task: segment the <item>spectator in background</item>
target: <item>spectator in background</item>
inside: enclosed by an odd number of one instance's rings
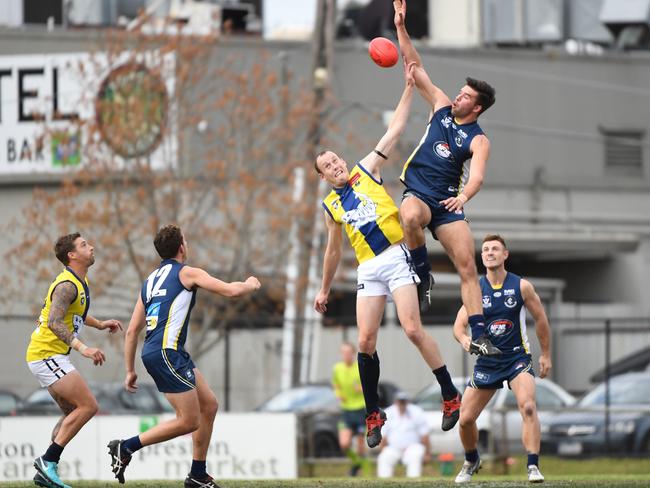
[[[406,476],[412,478],[421,476],[423,463],[431,460],[429,439],[430,427],[421,408],[410,403],[408,395],[401,390],[396,396],[395,403],[386,410],[387,422],[382,428],[382,441],[380,445],[381,451],[377,459],[377,475],[381,478],[393,477],[394,466],[401,461],[406,467]]]
[[[353,344],[346,342],[341,345],[340,351],[342,360],[334,365],[332,375],[332,385],[336,395],[339,400],[342,411],[342,417],[339,423],[339,445],[341,450],[351,461],[350,476],[356,476],[361,468],[367,468],[367,461],[364,457],[365,449],[364,441],[365,427],[365,402],[362,389],[358,365],[356,358],[356,349]],[[352,442],[355,435],[357,440],[357,450],[352,449]]]

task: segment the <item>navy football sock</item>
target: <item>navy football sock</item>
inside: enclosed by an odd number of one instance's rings
[[[478,449],[473,449],[475,450],[465,452],[465,458],[468,462],[472,463],[476,463],[479,458]]]
[[[123,441],[121,445],[122,449],[126,451],[126,453],[130,455],[137,451],[143,447],[140,440],[139,436],[135,436],[131,438]]]
[[[197,460],[192,460],[190,475],[200,478],[204,478],[207,476],[206,465],[206,461],[204,460],[201,461]]]
[[[533,465],[538,466],[539,466],[539,456],[538,454],[528,453],[528,457],[527,466]]]
[[[452,381],[451,377],[445,364],[439,368],[433,371],[434,374],[441,388],[441,392],[444,400],[450,400],[456,397],[458,392]]]
[[[48,447],[46,453],[42,457],[45,461],[57,463],[59,462],[61,454],[62,454],[64,447],[59,445],[54,442]]]
[[[366,408],[366,412],[369,414],[379,409],[378,404],[378,393],[377,391],[380,371],[379,360],[376,352],[371,356],[365,353],[358,352],[358,361],[359,371]]]
[[[430,265],[428,261],[428,256],[427,252],[426,245],[421,246],[410,250],[411,257],[416,273],[421,280],[425,280],[430,270]]]
[[[470,326],[472,338],[473,340],[477,338],[486,333],[485,320],[484,316],[481,314],[475,314],[477,315],[472,315],[468,317],[468,321]]]

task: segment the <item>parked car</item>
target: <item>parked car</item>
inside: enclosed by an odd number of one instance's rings
[[[19,396],[12,392],[7,390],[0,390],[0,416],[15,415],[15,412],[21,403],[21,400]]]
[[[518,410],[515,396],[504,382],[504,387],[497,391],[477,420],[477,425],[479,432],[479,449],[485,451],[492,445],[499,453],[520,453],[524,451],[521,440],[521,416]],[[432,451],[438,453],[450,453],[461,454],[463,450],[459,437],[457,427],[447,432],[443,432],[441,428],[442,412],[442,397],[438,383],[434,383],[415,395],[413,402],[425,410],[432,429],[430,439]],[[540,423],[544,424],[553,416],[563,409],[575,404],[576,399],[557,384],[549,380],[536,378],[536,399]],[[455,377],[453,381],[459,391],[464,392],[469,378]]]
[[[173,409],[162,393],[159,392],[153,383],[144,383],[140,384],[137,392],[132,394],[125,390],[122,383],[115,382],[109,383],[98,383],[90,382],[89,386],[99,404],[99,414],[129,414],[138,415],[144,413],[158,414],[163,413],[174,413]],[[28,395],[16,410],[16,415],[60,415],[61,411],[46,389],[39,389]]]
[[[342,455],[338,443],[338,423],[340,419],[340,412],[339,403],[330,384],[324,382],[301,385],[280,392],[255,409],[260,412],[293,412],[297,414],[298,421],[297,425],[299,453],[301,457],[336,457]],[[379,382],[379,404],[383,408],[391,404],[397,391],[397,387],[391,383]]]
[[[603,453],[623,455],[640,454],[650,455],[650,372],[630,373],[612,377],[609,386],[610,408],[608,438],[606,443],[605,426],[605,384],[601,383],[583,397],[577,404],[573,411],[557,415],[542,427],[542,452],[568,456]]]

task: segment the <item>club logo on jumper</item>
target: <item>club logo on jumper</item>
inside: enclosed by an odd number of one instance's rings
[[[449,128],[452,124],[452,117],[448,115],[441,120],[441,124],[446,128]]]
[[[358,202],[357,207],[344,213],[341,218],[343,222],[353,227],[357,231],[365,224],[376,221],[378,219],[377,210],[377,205],[366,195],[357,192],[353,192],[355,198]]]
[[[491,301],[491,297],[488,295],[484,295],[482,298],[483,309],[484,308],[488,308],[492,306]]]
[[[515,307],[517,305],[517,301],[513,296],[509,296],[504,300],[504,305],[505,303],[506,307],[511,308]]]
[[[73,315],[73,334],[76,336],[84,325],[84,318],[78,315]]]
[[[459,136],[456,136],[454,140],[455,140],[455,142],[458,147],[462,147],[463,141],[464,143],[463,139]]]
[[[501,297],[501,295],[502,295],[500,291],[497,291],[493,293],[493,296],[499,298],[497,297]]]
[[[515,295],[515,290],[513,289],[504,289],[503,294],[504,292],[504,296],[511,296]]]
[[[452,161],[454,160],[453,156],[448,144],[442,141],[437,141],[434,145],[434,150],[437,155],[442,158]]]
[[[513,329],[514,325],[511,321],[504,319],[499,319],[492,322],[488,325],[488,330],[489,334],[496,337],[504,335],[509,333]]]
[[[160,310],[160,302],[155,302],[157,303],[153,303],[148,307],[145,319],[147,326],[147,330],[152,330],[156,328],[158,321],[159,314]]]

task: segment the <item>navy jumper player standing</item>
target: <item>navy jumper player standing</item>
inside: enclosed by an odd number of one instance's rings
[[[254,277],[250,277],[244,282],[226,283],[211,276],[203,269],[186,266],[187,244],[180,228],[174,225],[169,225],[160,229],[154,240],[154,245],[162,260],[158,268],[153,271],[144,283],[126,333],[125,350],[126,373],[125,388],[132,393],[137,389],[134,362],[138,336],[145,325],[147,330],[142,351],[142,360],[145,367],[154,380],[159,391],[163,392],[176,412],[176,418],[159,424],[145,432],[123,441],[113,440],[108,445],[111,458],[111,469],[120,483],[124,483],[124,472],[131,459],[133,453],[145,446],[162,442],[192,432],[193,458],[191,470],[184,482],[185,488],[200,487],[218,487],[206,471],[206,458],[218,405],[215,395],[184,348],[191,311],[194,305],[197,289],[202,288],[215,294],[230,297],[242,296],[260,288],[260,282]]]
[[[478,286],[472,234],[463,212],[463,205],[478,192],[481,187],[491,144],[476,121],[478,117],[495,102],[495,91],[488,83],[470,78],[452,103],[445,93],[431,82],[411,41],[404,25],[406,6],[404,1],[393,1],[395,12],[394,20],[402,53],[407,63],[415,63],[413,74],[417,88],[432,108],[432,114],[423,137],[405,164],[400,178],[406,187],[400,210],[400,217],[411,256],[421,283],[418,287],[421,310],[426,311],[430,305],[430,293],[433,282],[427,257],[424,227],[428,227],[436,239],[440,241],[460,275],[462,301],[470,315],[469,319],[477,335],[473,337],[472,352],[485,355],[500,353],[490,343],[485,331],[481,307],[481,294]]]
[[[465,462],[455,481],[459,483],[469,482],[482,464],[477,450],[478,438],[476,419],[498,389],[503,387],[503,382],[507,381],[515,396],[523,420],[522,433],[523,444],[528,454],[528,481],[533,482],[543,482],[544,478],[539,470],[540,430],[535,401],[535,383],[525,321],[527,309],[535,321],[535,329],[541,348],[541,355],[539,361],[540,377],[545,377],[551,369],[550,348],[550,330],[549,323],[540,299],[531,283],[506,270],[504,264],[509,255],[504,239],[498,235],[489,235],[484,238],[481,255],[488,275],[481,277],[482,303],[488,333],[494,345],[502,351],[502,355],[491,357],[482,356],[477,359],[472,377],[462,399],[459,432],[465,452]],[[469,317],[464,306],[460,308],[454,326],[454,336],[466,351],[470,351],[471,339],[466,332]]]

